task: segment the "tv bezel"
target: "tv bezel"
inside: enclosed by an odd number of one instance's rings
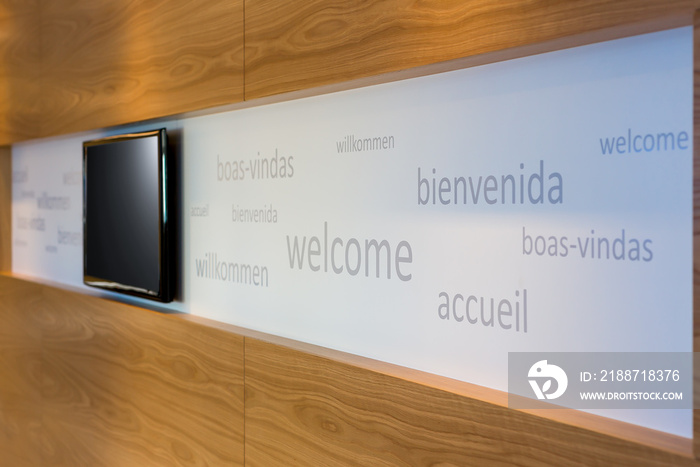
[[[174,292],[174,274],[172,270],[174,263],[172,231],[172,202],[169,159],[167,133],[165,128],[154,130],[121,134],[83,142],[83,281],[85,285],[111,291],[166,303],[173,300]],[[93,276],[87,273],[88,245],[87,227],[89,220],[87,216],[87,203],[89,194],[87,193],[88,173],[88,149],[92,147],[108,145],[121,142],[153,137],[158,137],[158,217],[159,231],[158,235],[159,251],[158,261],[159,273],[159,291],[151,291],[133,285],[116,282],[110,279]]]

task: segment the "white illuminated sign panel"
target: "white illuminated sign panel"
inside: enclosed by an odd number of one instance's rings
[[[681,28],[420,78],[175,122],[182,131],[183,308],[194,314],[435,373],[497,389],[507,390],[507,352],[692,351],[692,28]],[[36,185],[13,212],[16,268],[26,259],[22,244],[38,234],[42,217],[60,252],[62,240],[76,240],[74,224],[49,228],[51,213],[71,208],[59,189],[45,193]],[[689,436],[690,417],[653,422],[623,414],[619,417]],[[34,168],[15,158],[15,194],[32,179]],[[62,172],[72,181],[73,167]]]

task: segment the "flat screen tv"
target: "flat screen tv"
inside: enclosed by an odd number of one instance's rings
[[[166,130],[158,130],[114,136],[83,143],[83,181],[84,283],[91,286],[165,302],[173,300],[173,268],[171,202]]]

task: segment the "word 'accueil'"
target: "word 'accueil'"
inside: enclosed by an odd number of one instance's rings
[[[513,298],[505,298],[499,299],[469,294],[462,294],[458,293],[451,296],[446,291],[439,294],[438,316],[445,321],[453,320],[459,323],[463,322],[474,325],[479,324],[485,327],[491,327],[527,333],[527,318],[528,314],[527,301],[527,289],[516,290]]]

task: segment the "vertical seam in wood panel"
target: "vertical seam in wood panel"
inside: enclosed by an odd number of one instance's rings
[[[691,292],[693,297],[692,301],[693,305],[692,315],[693,351],[700,352],[700,311],[698,304],[698,284],[700,284],[700,274],[698,268],[700,261],[700,254],[695,247],[696,237],[700,231],[700,177],[699,173],[700,167],[700,151],[698,142],[700,137],[700,49],[700,10],[696,10],[694,15],[693,28],[693,64],[692,68],[693,82],[692,108],[693,112],[693,130],[692,183],[692,205],[693,227],[691,248],[692,252],[693,273]],[[693,449],[696,459],[700,458],[700,410],[700,390],[699,385],[700,375],[697,369],[700,365],[695,360],[696,355],[694,354],[693,359]]]
[[[39,394],[38,400],[39,406],[39,420],[38,424],[39,436],[42,441],[45,439],[46,434],[45,425],[45,409],[46,405],[45,400],[45,372],[46,364],[45,355],[44,336],[45,332],[43,319],[38,321],[35,316],[42,311],[45,291],[45,287],[40,287],[36,303],[37,309],[33,310],[34,318],[34,324],[39,327],[38,331],[39,339],[38,346],[39,344],[39,386],[38,390]],[[40,445],[38,458],[42,467],[47,464],[45,459],[46,455],[46,445],[43,441]]]
[[[37,72],[38,74],[37,81],[39,96],[40,107],[35,124],[38,128],[37,129],[38,134],[40,137],[44,135],[45,125],[45,118],[47,118],[41,108],[47,100],[45,98],[45,94],[47,93],[45,84],[46,65],[44,41],[43,36],[45,24],[44,17],[44,5],[47,0],[40,0],[37,9],[37,20],[39,21],[38,34],[38,68]]]

